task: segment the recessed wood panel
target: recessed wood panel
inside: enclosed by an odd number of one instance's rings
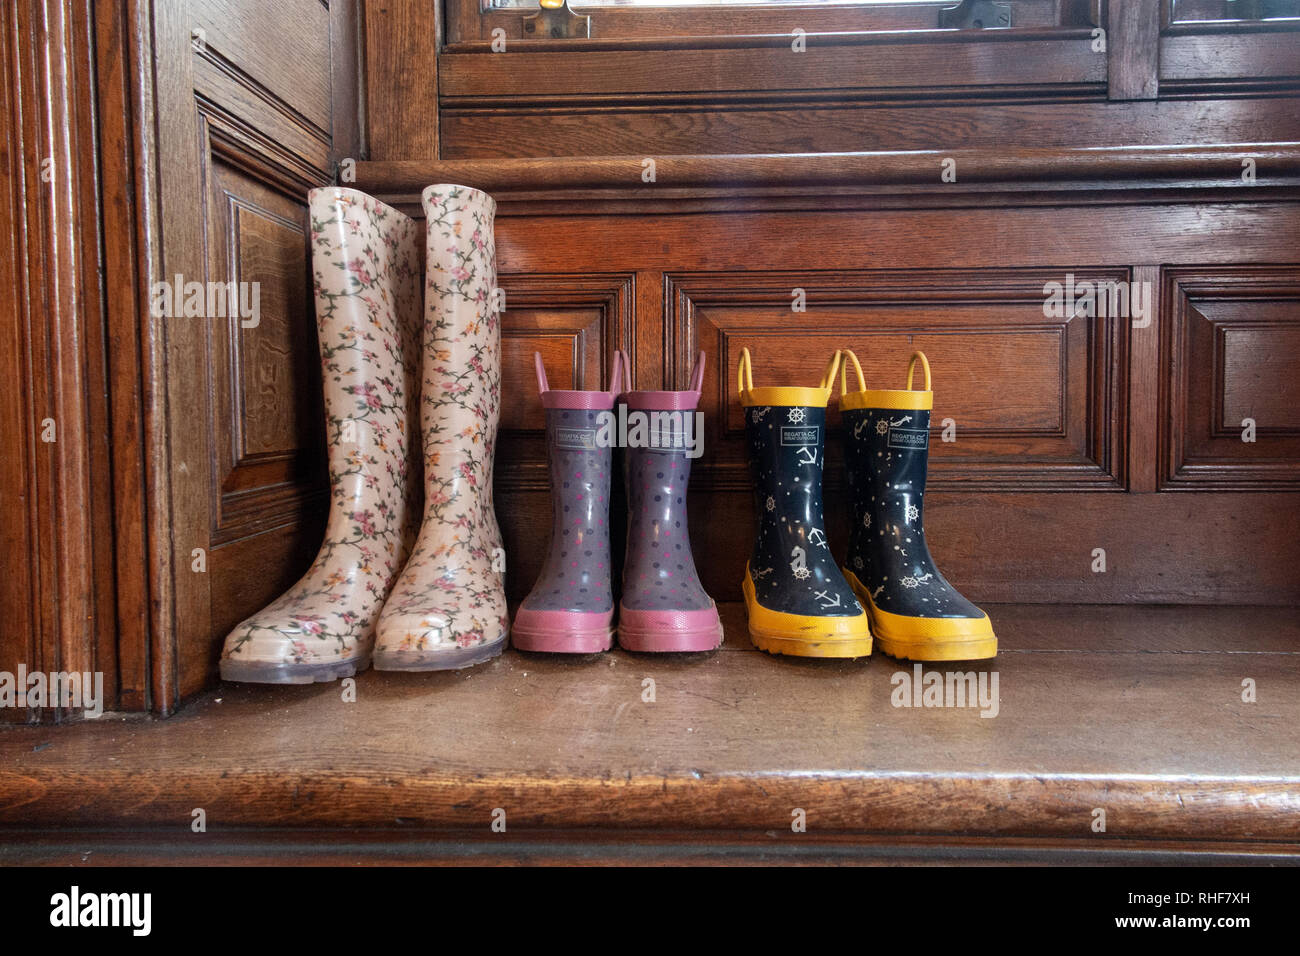
[[[672,276],[677,382],[684,382],[693,353],[703,349],[717,373],[703,397],[708,455],[698,470],[706,480],[739,487],[749,483],[743,450],[743,417],[734,380],[741,349],[750,348],[756,385],[816,385],[835,348],[850,348],[859,356],[868,388],[904,388],[908,359],[914,350],[925,351],[935,372],[931,484],[981,485],[995,491],[1043,487],[1113,489],[1122,487],[1122,385],[1126,319],[1113,315],[1062,314],[1045,307],[1047,282],[1067,282],[1067,271],[1013,270],[972,273],[940,270],[919,273],[725,274]],[[1075,280],[1126,282],[1127,272],[1070,269]],[[803,288],[805,312],[792,310],[792,291]],[[834,400],[828,418],[833,430],[839,421]],[[951,422],[953,441],[942,441],[942,429]]]
[[[1300,490],[1300,388],[1295,357],[1300,349],[1300,267],[1257,267],[1166,271],[1165,290],[1171,320],[1162,345],[1162,487],[1167,489]]]
[[[212,165],[214,195],[210,212],[211,245],[210,281],[235,283],[241,297],[238,313],[210,317],[214,423],[215,545],[298,518],[303,505],[323,490],[323,417],[317,336],[312,312],[305,196],[298,198],[219,158]],[[243,306],[256,303],[256,315],[244,315]]]
[[[541,352],[551,389],[596,389],[607,387],[615,348],[631,348],[631,276],[500,276],[498,281],[506,296],[506,309],[502,321],[502,395],[511,397],[502,403],[500,429],[507,441],[526,432],[538,436],[546,429],[535,370],[534,353]]]
[[[296,448],[315,423],[307,418],[320,404],[304,393],[310,378],[310,367],[317,356],[314,319],[309,310],[311,303],[303,294],[310,289],[304,245],[303,222],[283,219],[269,210],[246,204],[232,196],[229,210],[234,222],[234,279],[241,283],[257,283],[257,294],[246,299],[259,314],[237,322],[238,355],[241,385],[240,458],[283,455],[287,449]]]
[[[1300,379],[1297,375],[1297,358],[1300,354],[1300,307],[1293,303],[1263,303],[1256,306],[1251,319],[1222,329],[1221,341],[1223,386],[1222,390],[1220,431],[1240,430],[1240,423],[1247,418],[1255,419],[1258,428],[1270,434],[1300,434]]]
[[[328,5],[318,0],[191,0],[191,29],[199,32],[191,45],[195,54],[226,72],[238,75],[249,89],[272,106],[289,112],[327,135],[331,129],[330,42],[330,16]]]

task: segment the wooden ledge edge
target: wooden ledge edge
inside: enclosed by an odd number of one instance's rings
[[[1118,183],[1146,185],[1162,182],[1219,183],[1226,187],[1252,188],[1243,176],[1245,160],[1253,160],[1254,185],[1280,185],[1300,178],[1300,143],[1285,143],[1182,146],[930,150],[802,154],[743,154],[534,158],[514,159],[361,161],[355,165],[356,187],[376,194],[416,196],[431,183],[456,183],[493,193],[564,194],[608,190],[634,198],[655,198],[679,189],[731,193],[737,190],[772,191],[801,187],[852,188],[932,186],[937,192],[975,185],[1033,186],[1074,182]],[[943,182],[946,167],[956,181]],[[648,180],[653,160],[653,183]]]
[[[764,831],[789,829],[795,809],[804,809],[810,830],[860,833],[1045,837],[1090,836],[1099,809],[1105,811],[1106,836],[1139,839],[1300,841],[1300,776],[1215,777],[1150,775],[873,773],[719,774],[680,771],[659,776],[568,777],[510,774],[457,777],[443,773],[237,770],[215,768],[210,770],[90,770],[74,773],[0,771],[0,827],[189,827],[194,809],[204,809],[209,826],[358,827],[471,829],[490,826],[494,810],[504,809],[510,828],[547,831],[566,828]]]

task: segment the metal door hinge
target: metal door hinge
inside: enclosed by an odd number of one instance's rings
[[[971,29],[1003,29],[1012,27],[1012,12],[1010,3],[987,0],[962,0],[956,6],[943,8],[939,11],[938,26],[942,28]]]
[[[540,0],[541,8],[538,13],[523,19],[523,34],[526,39],[543,38],[591,38],[591,16],[576,14],[568,5],[567,0]]]

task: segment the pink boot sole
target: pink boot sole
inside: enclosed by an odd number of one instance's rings
[[[586,612],[520,609],[518,612],[511,630],[511,644],[518,650],[555,653],[586,654],[607,651],[613,646],[613,610],[606,612]]]
[[[631,610],[620,606],[618,637],[620,646],[627,650],[641,652],[697,652],[714,650],[722,644],[723,630],[715,607],[692,611],[682,610]]]

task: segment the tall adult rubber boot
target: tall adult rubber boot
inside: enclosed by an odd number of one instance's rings
[[[746,432],[754,481],[758,530],[743,584],[751,638],[756,647],[769,652],[798,656],[848,658],[867,656],[872,649],[867,617],[830,553],[824,518],[822,492],[826,410],[841,355],[837,350],[817,387],[753,387],[750,352],[743,348],[738,370],[740,399],[745,411]]]
[[[614,611],[609,522],[613,434],[610,427],[616,398],[622,389],[622,357],[615,352],[610,391],[550,390],[540,354],[535,354],[535,367],[545,415],[553,514],[552,529],[547,556],[535,586],[517,610],[512,633],[513,646],[520,650],[563,653],[592,653],[608,650],[612,645]]]
[[[416,439],[420,305],[418,224],[385,204],[353,189],[327,187],[309,192],[315,302],[321,359],[330,493],[329,513],[324,539],[314,563],[294,587],[262,611],[239,624],[226,639],[220,661],[221,677],[235,681],[300,684],[349,676],[368,667],[381,605],[392,587],[413,542],[418,518],[418,473],[408,472],[408,451]]]
[[[954,589],[938,570],[928,548],[923,523],[930,418],[933,401],[930,368],[924,353],[914,352],[909,363],[906,390],[867,390],[856,355],[846,350],[846,364],[853,363],[860,391],[844,394],[846,375],[842,375],[840,405],[845,432],[846,458],[853,513],[846,576],[869,615],[874,635],[881,650],[893,657],[921,661],[975,660],[995,657],[998,645],[988,616]],[[923,364],[925,390],[912,390],[916,362]]]
[[[695,652],[715,649],[722,643],[723,631],[716,605],[700,584],[692,555],[688,530],[686,501],[692,458],[702,446],[703,434],[696,417],[705,368],[705,355],[700,351],[688,391],[628,391],[619,400],[627,408],[628,444],[625,454],[625,481],[628,511],[628,534],[618,626],[618,642],[623,649],[646,652]],[[641,428],[641,440],[633,440]]]
[[[415,549],[384,607],[378,626],[374,665],[377,670],[425,671],[464,668],[497,656],[507,644],[508,620],[504,586],[504,553],[493,501],[493,463],[500,407],[500,318],[495,294],[496,268],[493,225],[496,203],[487,193],[457,185],[432,185],[423,191],[427,246],[422,364],[421,421],[424,457],[424,515]]]

